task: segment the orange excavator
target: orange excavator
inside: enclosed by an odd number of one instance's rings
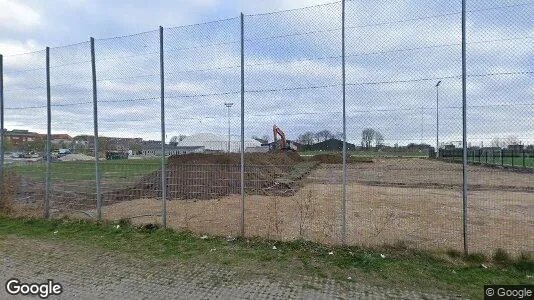
[[[275,151],[279,150],[284,151],[297,151],[297,147],[295,145],[291,145],[290,141],[286,140],[286,138],[285,134],[278,126],[274,125],[273,124],[273,128],[274,144],[275,146],[273,150]],[[278,135],[280,138],[280,140],[278,140]]]

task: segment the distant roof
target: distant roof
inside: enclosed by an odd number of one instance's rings
[[[15,129],[11,131],[6,131],[3,133],[7,136],[39,136],[40,134],[34,132],[30,132],[27,130],[19,130]]]
[[[223,151],[227,151],[228,143],[228,136],[220,136],[215,134],[209,133],[201,133],[188,136],[178,143],[178,146],[203,146],[206,150]],[[238,152],[240,148],[240,136],[232,135],[230,138],[230,152]],[[261,143],[253,139],[249,138],[244,138],[244,144],[245,148],[250,147],[256,147],[261,146]]]
[[[227,142],[228,140],[228,136],[226,135],[218,135],[211,133],[197,133],[199,134],[195,134],[185,137],[183,140],[179,142],[179,145],[185,145],[191,142]],[[230,137],[230,141],[233,142],[240,142],[241,140],[240,136],[236,135],[231,135]],[[245,138],[245,143],[249,142],[254,143],[259,143],[257,140],[249,138]]]
[[[204,148],[204,146],[179,146],[181,145],[175,146],[167,144],[165,146],[165,150],[195,150]],[[150,145],[143,148],[143,150],[160,150],[161,148],[161,144],[159,145]]]

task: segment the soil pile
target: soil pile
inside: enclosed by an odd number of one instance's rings
[[[94,161],[95,159],[94,157],[82,154],[69,154],[58,158],[58,160],[63,161]]]
[[[170,199],[210,199],[232,194],[240,194],[240,154],[189,154],[171,156],[168,160],[166,173],[167,177],[167,194]],[[297,153],[288,152],[286,153],[246,153],[245,158],[245,191],[250,194],[272,194],[289,195],[295,192],[294,186],[283,180],[285,176],[289,174],[295,165],[303,161]],[[104,201],[111,202],[130,200],[142,197],[161,197],[161,171],[156,171],[142,178],[134,187],[108,192],[103,195]]]

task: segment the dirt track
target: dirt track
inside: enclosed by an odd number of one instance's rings
[[[372,246],[387,243],[406,242],[411,247],[434,249],[462,249],[462,216],[461,165],[417,159],[388,159],[369,164],[350,164],[348,172],[349,176],[347,212],[347,239],[348,243]],[[341,166],[323,164],[302,181],[303,187],[289,197],[257,195],[246,195],[245,230],[247,235],[286,240],[300,238],[326,243],[339,243],[341,218]],[[534,251],[534,242],[530,237],[534,236],[534,192],[532,192],[533,174],[524,174],[481,167],[470,167],[469,179],[470,187],[468,210],[469,247],[473,251],[490,252],[500,247],[516,253],[523,251]],[[217,199],[197,201],[191,200],[169,201],[168,206],[168,226],[175,228],[186,228],[196,232],[220,235],[238,235],[240,195],[229,195]],[[123,202],[108,206],[105,210],[105,217],[110,219],[160,213],[161,201],[153,198]],[[159,222],[157,217],[134,218],[135,222]]]

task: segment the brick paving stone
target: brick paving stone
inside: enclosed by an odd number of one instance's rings
[[[236,279],[237,271],[213,266],[200,266],[192,267],[183,263],[133,258],[125,255],[53,241],[33,240],[13,237],[0,240],[0,280],[2,284],[0,299],[34,299],[38,297],[12,296],[5,291],[4,283],[9,279],[14,277],[26,282],[45,282],[48,278],[62,284],[64,292],[60,295],[48,299],[450,299],[450,297],[393,289],[389,290],[355,282],[342,285],[334,281],[302,276],[293,277],[291,281],[278,282],[270,278],[258,276],[248,280]]]

